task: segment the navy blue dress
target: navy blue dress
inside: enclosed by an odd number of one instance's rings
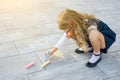
[[[108,25],[102,21],[99,21],[98,23],[97,21],[98,29],[103,35],[105,39],[106,48],[105,49],[101,49],[102,52],[107,53],[107,51],[110,47],[116,40],[116,33],[110,29]]]

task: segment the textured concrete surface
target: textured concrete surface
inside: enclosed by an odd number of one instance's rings
[[[120,80],[120,27],[119,29],[120,23],[119,24],[120,18],[120,4],[119,6],[120,1],[118,0],[111,0],[107,1],[103,0],[53,0],[0,0],[0,80]],[[102,20],[108,24],[110,28],[114,30],[117,34],[117,38],[115,43],[111,46],[108,52],[108,54],[103,54],[102,61],[94,68],[89,68],[85,66],[86,62],[88,61],[91,56],[92,53],[80,54],[75,54],[74,49],[78,47],[77,46],[73,40],[69,40],[61,49],[62,54],[63,52],[64,58],[56,57],[55,56],[51,57],[51,62],[47,67],[43,68],[39,67],[42,65],[41,55],[45,52],[54,47],[54,46],[58,41],[63,33],[63,31],[59,30],[56,23],[57,18],[60,12],[66,8],[68,8],[83,12],[91,13],[96,15],[96,17]],[[28,64],[32,62],[33,60],[35,63],[35,65],[28,69],[23,68]]]

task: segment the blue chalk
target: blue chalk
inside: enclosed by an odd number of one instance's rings
[[[48,50],[45,56],[46,59],[44,60],[47,61],[48,59],[50,54],[50,50],[49,52]]]

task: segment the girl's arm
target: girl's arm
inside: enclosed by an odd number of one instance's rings
[[[65,35],[67,34],[65,32],[64,34],[55,46],[50,52],[50,55],[54,54],[58,49],[60,49],[69,38]]]
[[[59,49],[55,47],[50,51],[50,55],[54,54],[54,53]]]

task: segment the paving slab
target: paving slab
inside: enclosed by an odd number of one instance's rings
[[[103,72],[105,73],[110,77],[117,75],[119,75],[120,73],[119,74],[120,70],[119,67],[120,69],[120,63],[119,65],[120,61],[120,56],[117,55],[119,54],[113,53],[115,54],[111,54],[107,53],[108,54],[104,54],[101,61],[98,65]]]
[[[119,27],[120,25],[119,20],[120,20],[118,16],[116,16],[120,13],[115,11],[111,12],[111,10],[108,10],[108,12],[113,16],[108,16],[108,15],[106,11],[102,11],[102,13],[100,12],[97,13],[96,16],[107,24],[118,36],[120,34]],[[99,13],[99,14],[98,15],[98,13]],[[105,16],[105,17],[104,18],[104,16]]]
[[[38,56],[37,58],[36,54],[33,53],[29,54],[23,55],[11,57],[4,59],[0,59],[0,80],[27,80],[27,73],[30,73],[41,70],[40,66],[41,62],[40,63]],[[28,69],[25,69],[25,66],[30,63],[32,62],[33,60],[35,63],[35,65]]]
[[[108,50],[108,52],[113,53],[120,50],[120,43],[119,45],[120,39],[120,35],[117,35],[116,38],[116,40],[113,44]]]
[[[51,32],[50,32],[44,29],[47,29],[51,27],[52,26],[53,28],[57,28],[56,23],[55,26],[52,22],[56,22],[56,18],[51,18],[49,13],[54,11],[51,10],[56,6],[54,6],[54,2],[52,1],[44,0],[46,1],[38,0],[40,1],[36,0],[35,1],[31,0],[25,0],[27,1],[22,0],[14,1],[16,0],[11,1],[7,0],[3,0],[5,1],[0,1],[1,5],[0,6],[0,20],[1,24],[0,25],[1,26],[0,31],[0,42],[2,42],[16,40],[32,37],[38,34],[43,33],[40,35],[42,35],[53,32],[53,31],[57,31],[53,29],[51,29]],[[47,25],[49,24],[53,24],[54,25]],[[48,19],[50,18],[50,20],[46,20]],[[15,33],[17,34],[14,34]]]
[[[106,74],[105,74],[97,67],[93,69],[94,68],[87,68],[85,65],[85,61],[83,61],[79,62],[70,64],[64,65],[63,66],[51,69],[48,69],[40,72],[36,72],[31,74],[29,74],[30,80],[102,80],[108,77],[107,76]]]
[[[27,53],[34,51],[43,50],[47,49],[52,48],[56,45],[60,38],[62,37],[63,33],[59,33],[57,34],[56,34],[45,36],[32,38],[28,39],[15,41],[16,46],[18,50],[20,53],[20,54]],[[66,45],[74,42],[71,40],[69,40],[69,41],[64,44]]]
[[[75,48],[76,49],[79,47],[75,44],[70,44],[72,45],[65,46],[64,50],[65,49],[67,52],[68,50],[68,53],[72,55],[72,56],[76,61],[80,61],[88,59],[92,56],[92,53],[85,53],[79,54],[75,52]]]
[[[120,51],[119,51],[115,53],[119,54],[117,55],[120,55]]]
[[[106,79],[104,80],[120,80],[120,75],[116,76]]]
[[[0,58],[3,58],[12,56],[19,55],[19,54],[14,44],[14,42],[10,41],[12,42],[0,43]]]

